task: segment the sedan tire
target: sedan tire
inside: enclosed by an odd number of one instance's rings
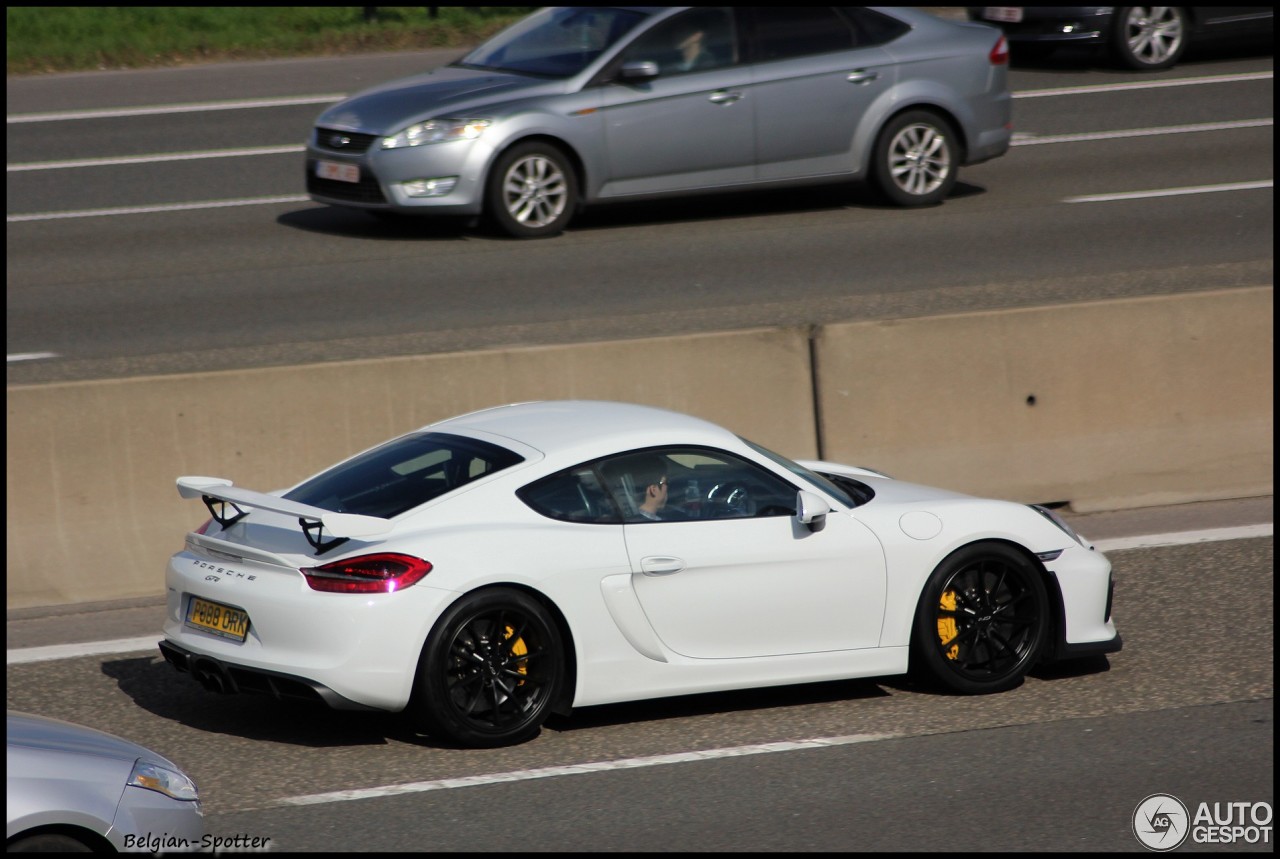
[[[1188,32],[1188,18],[1184,9],[1177,7],[1117,7],[1113,14],[1114,27],[1111,38],[1111,47],[1119,63],[1126,68],[1145,70],[1158,70],[1172,67],[1180,58],[1186,49]]]
[[[558,697],[565,675],[564,650],[558,628],[545,608],[532,597],[514,589],[496,588],[479,591],[464,597],[447,610],[431,632],[420,659],[412,710],[421,728],[434,737],[463,746],[488,748],[521,743],[536,736]]]
[[[948,690],[966,694],[985,694],[1003,691],[1018,685],[1038,659],[1048,637],[1050,617],[1046,585],[1036,563],[1012,547],[995,543],[980,543],[961,548],[944,560],[928,579],[919,602],[913,630],[912,667]]]
[[[891,203],[902,206],[921,206],[938,204],[947,196],[955,185],[960,158],[959,138],[949,123],[934,113],[922,110],[911,110],[894,117],[881,131],[873,156],[872,177],[878,188]]]
[[[520,238],[550,237],[562,232],[574,215],[579,200],[576,174],[563,152],[555,146],[540,141],[515,145],[499,157],[490,172],[486,189],[485,212],[492,225],[501,233]]]

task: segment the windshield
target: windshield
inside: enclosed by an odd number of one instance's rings
[[[850,509],[858,505],[851,495],[826,478],[781,455],[767,449],[744,438],[738,438],[757,452],[784,467],[793,474],[833,497]]]
[[[613,8],[562,7],[543,9],[502,32],[461,59],[455,65],[470,68],[505,71],[548,77],[571,77],[584,69],[646,17],[640,12]]]

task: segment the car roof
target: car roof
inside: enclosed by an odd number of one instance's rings
[[[703,419],[660,408],[630,403],[580,400],[562,400],[518,403],[483,410],[452,418],[430,426],[430,431],[465,432],[472,430],[510,438],[550,455],[559,452],[593,455],[597,451],[610,452],[654,445],[675,443],[720,446],[735,444],[736,436],[728,430]]]

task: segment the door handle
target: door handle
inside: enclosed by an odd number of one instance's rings
[[[648,556],[641,559],[640,563],[642,571],[645,575],[664,575],[679,572],[686,568],[685,562],[681,559],[669,556]]]
[[[878,79],[880,73],[863,69],[859,69],[851,72],[846,76],[846,81],[857,84],[866,84]]]
[[[715,104],[719,104],[726,105],[731,104],[742,98],[743,93],[739,91],[731,91],[721,90],[713,93],[709,96],[709,101]]]

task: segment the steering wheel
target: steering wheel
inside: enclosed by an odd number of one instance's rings
[[[746,484],[739,482],[727,482],[715,485],[707,494],[707,500],[712,506],[711,518],[731,518],[750,517],[756,513],[756,505],[749,492]]]

